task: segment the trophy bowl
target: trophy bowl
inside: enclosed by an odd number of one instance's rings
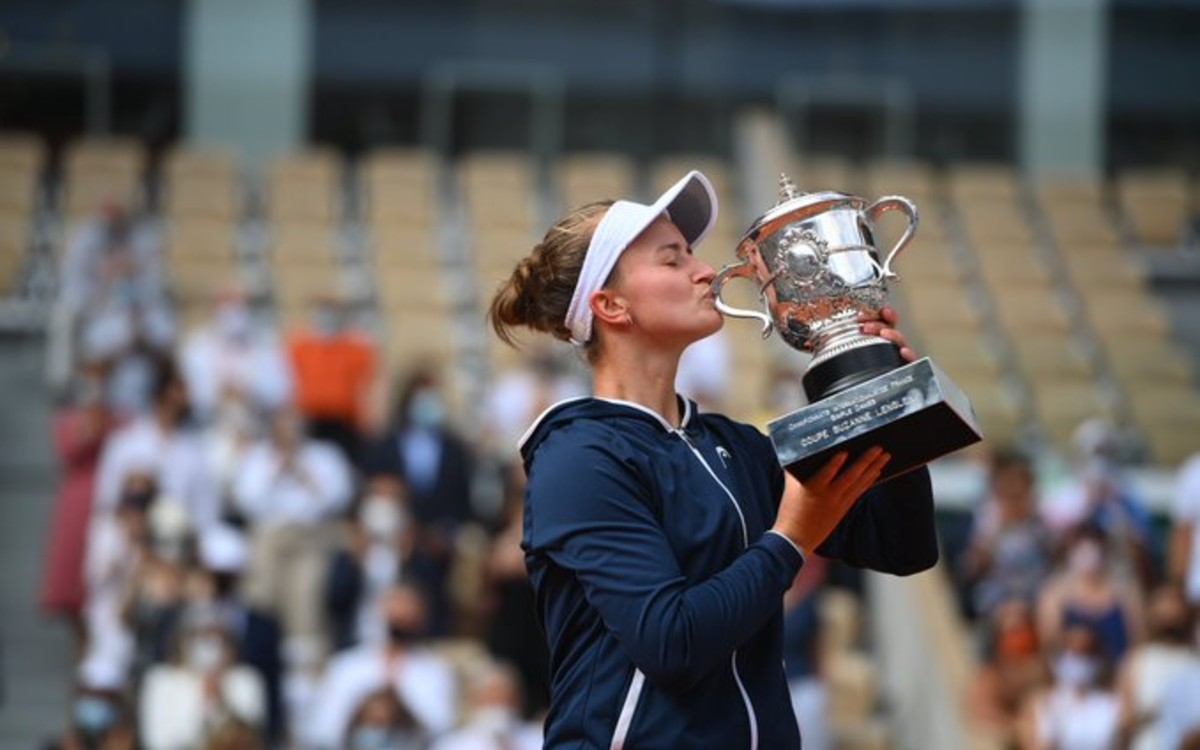
[[[781,177],[779,203],[755,220],[737,245],[737,261],[719,271],[712,284],[718,310],[728,317],[760,320],[764,339],[774,330],[791,348],[813,355],[801,380],[809,405],[769,423],[768,428],[782,464],[802,479],[839,449],[857,453],[876,443],[893,454],[883,480],[983,438],[965,394],[927,358],[906,365],[894,343],[861,331],[863,319],[879,318],[888,301],[888,284],[898,279],[891,265],[914,237],[920,219],[916,206],[906,198],[889,195],[871,203],[860,197],[838,192],[800,193],[786,174]],[[720,296],[726,282],[740,277],[756,283],[762,310],[749,310],[729,306]],[[883,258],[874,241],[878,219],[891,211],[907,217],[907,228]]]

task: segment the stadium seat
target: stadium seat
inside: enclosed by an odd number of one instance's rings
[[[463,199],[467,208],[470,223],[475,230],[497,228],[532,233],[538,217],[537,183],[533,162],[527,154],[520,152],[501,152],[483,151],[466,155],[460,161],[458,169]]]
[[[372,225],[369,241],[371,248],[371,255],[375,268],[382,272],[386,269],[398,268],[439,268],[442,264],[437,235],[432,227],[420,226],[404,223],[394,224],[388,223]]]
[[[600,153],[570,154],[562,160],[558,168],[558,177],[564,210],[569,210],[592,201],[616,199],[636,195],[636,170],[632,161],[623,155]]]
[[[40,182],[45,165],[45,148],[40,139],[33,135],[17,133],[2,133],[0,137],[0,210],[6,214],[30,216],[36,207]]]
[[[232,154],[224,151],[177,148],[167,155],[162,170],[164,192],[162,213],[171,221],[195,218],[234,221],[241,216],[242,195],[238,166]]]
[[[145,147],[137,140],[118,138],[79,140],[69,146],[63,159],[63,188],[65,195],[61,203],[65,215],[71,219],[94,214],[106,204],[113,203],[130,210],[141,209],[143,194],[142,184],[146,163]]]
[[[364,203],[364,217],[368,225],[413,225],[423,227],[431,226],[436,220],[438,210],[439,168],[435,155],[418,149],[387,148],[376,150],[364,157],[359,166],[360,188]]]
[[[273,222],[297,222],[330,224],[341,219],[342,187],[341,175],[342,165],[340,156],[331,149],[314,149],[274,160],[268,167],[265,184],[266,198],[266,217]]]
[[[1119,174],[1116,181],[1116,190],[1120,205],[1136,241],[1146,247],[1177,247],[1180,243],[1189,211],[1188,186],[1186,175],[1180,170],[1169,169],[1165,170],[1130,171]]]

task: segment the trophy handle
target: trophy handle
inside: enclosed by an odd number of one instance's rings
[[[734,307],[727,304],[721,299],[721,293],[725,282],[732,278],[754,278],[754,270],[751,264],[751,260],[748,256],[739,261],[724,267],[716,276],[711,284],[711,288],[715,299],[715,306],[722,314],[730,317],[760,320],[763,324],[762,336],[767,339],[773,327],[772,319],[768,313]],[[768,310],[765,296],[760,289],[760,297],[763,301],[764,310]]]
[[[884,279],[894,279],[899,277],[891,269],[892,262],[910,242],[919,224],[919,214],[916,206],[908,199],[901,196],[886,196],[879,199],[863,210],[862,215],[865,221],[873,228],[881,216],[890,211],[900,211],[908,217],[908,226],[904,233],[887,255],[881,270]]]

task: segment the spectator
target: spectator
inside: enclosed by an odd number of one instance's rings
[[[474,469],[472,454],[466,443],[447,426],[447,412],[439,380],[430,371],[417,371],[402,386],[394,427],[369,449],[366,464],[367,476],[386,474],[402,479],[408,489],[413,519],[417,528],[416,544],[412,557],[412,574],[427,591],[431,599],[431,633],[437,637],[450,632],[451,608],[448,581],[458,528],[471,516],[471,481]]]
[[[1065,630],[1052,664],[1053,684],[1049,689],[1031,696],[1022,726],[1020,746],[1022,750],[1116,750],[1118,743],[1120,707],[1118,698],[1111,688],[1111,662],[1096,634],[1086,626],[1074,625]]]
[[[519,677],[513,667],[500,663],[484,663],[470,676],[467,688],[466,722],[463,726],[432,745],[432,750],[540,750],[543,738],[540,726],[521,719],[522,701]]]
[[[544,410],[561,401],[588,395],[589,389],[584,379],[571,373],[557,350],[544,344],[530,349],[520,368],[500,376],[495,382],[488,395],[485,411],[485,449],[504,456],[507,461],[512,461],[515,455],[513,448],[518,442],[521,435]]]
[[[719,332],[700,340],[685,349],[679,363],[676,381],[676,391],[683,397],[693,399],[701,411],[719,411],[724,410],[729,386],[731,352],[724,332]]]
[[[1159,722],[1160,736],[1162,747],[1180,750],[1200,750],[1200,700],[1196,700],[1200,693],[1200,668],[1193,664],[1182,669],[1165,687]],[[1200,647],[1200,633],[1197,632],[1194,646]]]
[[[1110,538],[1097,526],[1084,526],[1076,532],[1067,549],[1067,569],[1048,582],[1040,595],[1038,604],[1039,636],[1043,646],[1054,649],[1060,646],[1062,636],[1067,629],[1077,624],[1093,629],[1108,659],[1118,662],[1130,647],[1139,641],[1142,632],[1141,599],[1137,586],[1131,581],[1121,578],[1114,572],[1109,553]]]
[[[1166,698],[1166,691],[1178,675],[1200,667],[1200,659],[1193,642],[1194,630],[1187,603],[1178,588],[1162,587],[1149,600],[1148,611],[1149,641],[1131,651],[1119,674],[1119,691],[1122,702],[1122,726],[1131,750],[1164,750],[1175,746],[1163,744],[1160,713]],[[1195,699],[1200,703],[1200,693],[1194,693]]]
[[[407,567],[415,539],[404,485],[394,478],[383,475],[371,480],[348,526],[348,545],[334,553],[326,588],[325,610],[331,624],[334,648],[341,650],[363,643],[379,644],[386,641],[386,625],[383,619],[382,599],[396,584]]]
[[[323,654],[327,645],[322,613],[322,598],[329,558],[333,551],[337,530],[332,521],[347,507],[352,495],[352,470],[335,446],[306,438],[302,419],[291,409],[280,410],[272,417],[270,437],[249,449],[234,481],[234,501],[248,524],[251,550],[245,593],[251,603],[279,615],[286,637],[307,642]]]
[[[549,654],[543,631],[537,619],[533,589],[529,581],[522,547],[524,470],[518,465],[513,467],[514,485],[508,495],[505,525],[492,542],[485,564],[486,617],[485,640],[489,651],[494,657],[514,665],[519,672],[527,703],[523,708],[524,715],[531,716],[544,710],[549,704]]]
[[[96,326],[120,325],[129,332],[128,343],[134,342],[134,332],[141,332],[143,341],[167,346],[174,335],[174,321],[166,299],[160,260],[160,249],[154,233],[138,226],[123,206],[111,203],[104,206],[97,216],[85,222],[71,234],[62,262],[61,286],[49,329],[48,380],[57,389],[66,388],[77,358],[77,339],[87,340],[94,336]],[[114,377],[114,383],[119,383],[123,377]]]
[[[1151,519],[1143,499],[1137,495],[1127,481],[1119,463],[1120,437],[1115,427],[1104,420],[1092,419],[1084,422],[1076,429],[1073,439],[1075,454],[1075,476],[1047,498],[1045,517],[1053,529],[1063,536],[1084,525],[1092,525],[1101,529],[1111,540],[1109,547],[1115,561],[1135,572],[1143,582],[1148,582],[1154,579],[1154,551],[1151,547]]]
[[[220,508],[216,485],[208,469],[199,437],[189,424],[187,388],[177,369],[169,362],[163,364],[156,374],[153,391],[153,412],[126,425],[114,434],[103,451],[97,477],[96,506],[100,512],[111,512],[115,507],[126,476],[131,473],[148,473],[155,477],[159,493],[173,501],[183,504],[194,527],[201,528],[217,520]]]
[[[47,750],[136,750],[136,730],[123,697],[125,686],[125,673],[120,663],[102,654],[96,654],[83,660],[78,669],[78,681],[71,701],[69,725],[62,737],[47,744]]]
[[[191,618],[201,620],[209,619],[219,623],[230,637],[238,662],[254,670],[260,676],[265,691],[267,738],[276,746],[284,737],[282,642],[281,629],[276,619],[268,613],[249,605],[238,596],[247,560],[246,543],[242,533],[227,525],[217,525],[204,531],[198,541],[198,567],[194,572],[186,608]]]
[[[220,728],[231,720],[257,727],[264,726],[266,715],[266,691],[260,675],[249,667],[238,664],[235,646],[228,632],[218,619],[192,624],[183,634],[178,657],[173,664],[157,665],[149,670],[142,685],[139,709],[141,735],[145,750],[188,750],[202,746]]]
[[[800,571],[784,597],[784,660],[792,706],[802,733],[804,747],[808,750],[828,750],[832,747],[828,717],[828,696],[820,671],[820,635],[821,625],[818,604],[819,588],[825,579],[828,563],[822,558],[813,556]]]
[[[401,704],[394,690],[388,686],[366,696],[356,710],[348,728],[342,747],[348,750],[419,750],[425,747],[422,734],[410,712]]]
[[[989,477],[989,494],[976,512],[970,542],[961,562],[963,578],[973,586],[972,607],[975,614],[987,618],[1000,603],[1015,599],[1030,602],[1036,599],[1039,589],[1052,569],[1053,542],[1050,532],[1036,512],[1034,471],[1029,459],[1019,452],[1004,450],[992,456]]]
[[[154,477],[144,473],[127,475],[115,512],[98,516],[90,526],[85,567],[87,586],[86,620],[89,653],[124,654],[123,668],[128,669],[133,646],[132,637],[123,616],[125,606],[147,549],[148,538],[147,513],[158,494]]]
[[[211,320],[188,336],[180,353],[181,366],[186,377],[191,405],[202,421],[212,420],[225,401],[231,399],[243,402],[254,410],[273,411],[288,403],[292,389],[292,375],[283,347],[274,332],[256,318],[243,290],[230,286],[219,293]]]
[[[296,378],[296,402],[299,410],[307,420],[310,433],[314,438],[328,441],[339,446],[348,460],[356,464],[361,458],[361,431],[364,425],[364,394],[368,393],[377,375],[377,353],[375,343],[352,328],[349,311],[344,303],[336,297],[319,297],[314,303],[310,328],[292,334],[288,343],[290,362]]]
[[[1177,474],[1173,512],[1173,525],[1171,536],[1169,573],[1172,580],[1182,587],[1189,603],[1194,606],[1200,605],[1200,452],[1184,463]]]
[[[1028,601],[1014,599],[1000,604],[994,608],[987,624],[988,638],[986,652],[971,689],[972,712],[982,724],[995,731],[996,735],[1011,745],[1017,738],[1016,733],[1021,710],[1027,698],[1045,683],[1047,677],[1045,664],[1041,654],[1033,611]]]
[[[54,507],[41,592],[41,606],[46,613],[65,619],[70,625],[79,647],[83,646],[84,563],[95,488],[96,473],[104,443],[116,428],[116,421],[107,406],[104,396],[104,376],[101,368],[94,364],[85,369],[76,382],[72,404],[56,413],[53,429],[55,448],[60,461],[62,477]]]
[[[450,729],[456,721],[456,692],[453,672],[445,661],[428,649],[424,641],[428,628],[428,608],[424,596],[415,585],[404,583],[392,589],[385,600],[384,611],[389,635],[387,644],[361,646],[338,653],[329,662],[324,677],[313,698],[309,712],[308,745],[319,750],[328,750],[339,747],[352,723],[354,713],[367,695],[391,686],[404,709],[412,715],[419,730],[427,737],[438,737]]]

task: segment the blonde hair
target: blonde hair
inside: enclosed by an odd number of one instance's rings
[[[497,336],[508,345],[518,347],[514,329],[522,327],[549,334],[562,341],[571,341],[571,332],[564,322],[584,261],[591,238],[600,218],[612,204],[612,200],[588,203],[572,211],[549,229],[543,239],[519,262],[509,278],[496,291],[489,308],[488,317]],[[595,334],[585,347],[589,358],[594,357],[598,338]]]

